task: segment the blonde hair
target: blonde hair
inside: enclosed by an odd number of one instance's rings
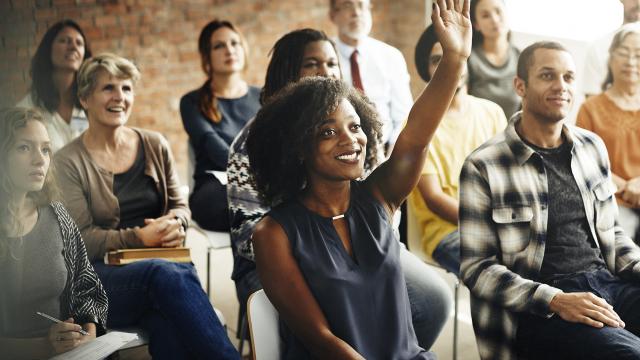
[[[79,69],[77,77],[78,95],[79,99],[86,99],[92,93],[95,88],[98,74],[102,70],[119,79],[129,79],[135,84],[140,78],[140,73],[134,63],[127,59],[111,53],[103,53],[86,60]]]
[[[16,107],[11,108],[0,109],[0,240],[0,262],[4,259],[8,253],[9,245],[5,240],[9,237],[9,230],[21,232],[22,226],[21,222],[17,214],[19,210],[16,205],[12,201],[13,185],[8,172],[7,155],[15,142],[16,134],[18,130],[25,127],[29,121],[40,121],[44,126],[44,119],[41,113],[34,109]],[[45,178],[44,184],[42,189],[38,191],[28,193],[27,196],[34,202],[37,207],[42,207],[52,202],[58,198],[59,193],[54,180],[55,176],[52,161]]]
[[[613,74],[611,70],[610,61],[613,54],[621,45],[627,36],[633,34],[640,35],[640,23],[629,23],[624,25],[618,30],[614,36],[610,45],[608,54],[609,56],[607,63],[607,75],[602,85],[602,90],[604,91],[610,87],[614,81]]]

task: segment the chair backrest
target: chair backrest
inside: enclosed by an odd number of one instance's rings
[[[249,328],[251,337],[252,352],[255,360],[272,360],[281,358],[281,342],[279,334],[278,317],[277,309],[275,309],[263,290],[260,290],[251,294],[248,300],[247,312]]]

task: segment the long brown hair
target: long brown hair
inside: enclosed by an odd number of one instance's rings
[[[52,25],[47,31],[43,37],[31,61],[31,75],[32,79],[31,92],[34,104],[52,112],[57,110],[60,100],[60,95],[53,83],[52,75],[54,66],[52,62],[51,55],[53,44],[56,37],[62,30],[68,27],[75,29],[82,36],[84,43],[84,60],[92,56],[92,52],[88,41],[81,27],[75,22],[71,20],[63,20]],[[72,90],[74,97],[74,106],[81,107],[76,95],[77,89],[76,83],[74,80]]]
[[[16,204],[12,202],[13,185],[8,173],[7,155],[14,144],[16,136],[16,132],[20,129],[25,127],[29,121],[38,121],[44,124],[43,116],[38,110],[16,107],[0,110],[0,239],[5,239],[9,237],[9,231],[17,229],[21,231],[22,225],[18,215],[19,210]],[[45,206],[58,198],[58,191],[54,181],[54,172],[51,164],[46,175],[43,188],[38,191],[28,193],[27,196],[32,199],[37,207]],[[0,261],[4,259],[8,250],[8,245],[6,241],[0,241]]]
[[[229,21],[215,19],[207,24],[201,31],[198,42],[198,47],[201,58],[201,62],[203,70],[207,76],[207,79],[199,91],[199,109],[208,119],[217,124],[223,119],[217,105],[217,100],[214,95],[212,87],[213,73],[211,57],[211,37],[214,32],[221,28],[225,27],[230,29],[239,35],[244,52],[244,65],[247,66],[248,48],[245,40],[241,32]]]

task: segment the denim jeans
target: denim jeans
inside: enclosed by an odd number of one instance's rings
[[[446,322],[452,308],[452,294],[446,282],[430,267],[411,253],[401,243],[400,259],[407,287],[412,316],[412,323],[420,346],[425,349],[430,349]],[[245,304],[250,294],[262,288],[255,269],[236,282],[236,289],[239,301]]]
[[[517,336],[517,346],[519,354],[531,359],[640,359],[640,303],[640,282],[629,282],[612,275],[607,269],[579,273],[553,281],[550,285],[561,289],[565,292],[591,292],[607,301],[626,324],[625,328],[616,328],[605,326],[601,329],[582,324],[565,321],[556,315],[548,319],[529,314],[520,314]]]
[[[124,327],[135,326],[143,328],[149,335],[149,351],[154,359],[239,359],[239,355],[230,342],[206,295],[202,289],[192,264],[183,264],[154,259],[137,262],[123,266],[109,266],[97,261],[93,265],[106,291],[109,302],[109,309],[107,323],[109,327]]]
[[[436,247],[432,253],[432,257],[441,267],[459,277],[461,256],[460,253],[460,234],[458,230],[455,230],[444,237]]]

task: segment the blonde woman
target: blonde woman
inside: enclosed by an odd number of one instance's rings
[[[99,333],[104,332],[107,310],[107,297],[98,278],[87,258],[86,251],[77,227],[63,206],[56,200],[51,168],[51,142],[45,126],[43,117],[39,112],[23,108],[12,108],[0,112],[0,230],[0,338],[0,347],[4,356],[13,359],[40,359],[66,352],[96,337]],[[39,311],[66,321],[57,325],[35,314]],[[83,328],[89,335],[80,334]]]
[[[88,116],[89,127],[85,133],[56,153],[55,163],[60,171],[61,186],[70,212],[77,222],[86,243],[89,255],[106,290],[110,305],[109,322],[113,327],[140,326],[150,334],[149,352],[156,359],[196,359],[213,358],[232,359],[238,357],[200,284],[193,265],[168,262],[163,260],[146,260],[123,266],[106,266],[102,260],[106,252],[121,248],[176,247],[183,243],[190,215],[185,199],[180,193],[174,162],[167,142],[159,133],[126,126],[134,103],[134,87],[140,75],[136,67],[128,60],[112,54],[101,54],[85,62],[78,73],[78,90],[80,101]]]

